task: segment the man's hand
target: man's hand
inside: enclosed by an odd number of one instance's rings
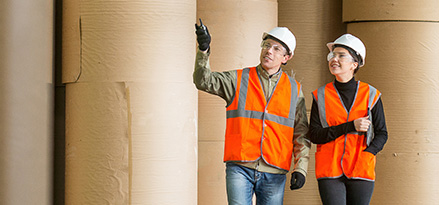
[[[293,190],[302,188],[305,183],[306,179],[304,175],[302,173],[298,172],[293,172],[291,175],[290,189]]]
[[[357,118],[359,119],[354,120],[354,124],[356,131],[361,132],[367,132],[368,129],[371,123],[371,122],[368,118],[370,117],[366,116],[368,117]]]
[[[200,25],[195,24],[197,38],[198,46],[200,51],[205,51],[209,48],[211,40],[211,37],[206,26],[202,23],[201,18],[200,21]]]

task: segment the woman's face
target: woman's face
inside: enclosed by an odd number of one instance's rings
[[[358,62],[355,62],[353,58],[350,54],[347,49],[340,47],[335,47],[332,52],[328,54],[328,62],[330,73],[335,76],[338,81],[341,82],[346,82],[353,78],[355,68],[358,66]]]

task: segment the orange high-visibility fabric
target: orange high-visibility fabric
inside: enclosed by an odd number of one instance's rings
[[[300,89],[300,84],[294,80],[295,86],[292,85],[288,76],[284,73],[282,73],[278,82],[268,103],[267,103],[261,83],[257,73],[257,68],[249,68],[248,81],[244,83],[242,79],[243,70],[238,70],[237,86],[234,99],[227,108],[227,111],[235,111],[241,109],[240,113],[247,113],[234,116],[227,116],[227,123],[225,140],[224,161],[226,162],[230,161],[249,162],[257,160],[262,156],[267,163],[275,167],[285,170],[289,170],[291,164],[293,145],[294,121],[295,115],[289,116],[294,113],[296,104],[292,100],[297,101]],[[267,119],[267,115],[288,119],[288,124],[281,124],[275,120]],[[246,98],[242,99],[242,83],[247,85]]]
[[[366,134],[357,132],[346,134],[337,138],[333,141],[323,144],[317,145],[316,158],[316,179],[329,178],[336,178],[344,175],[349,178],[354,179],[375,180],[375,171],[376,157],[371,153],[364,151],[367,147],[366,140]],[[351,110],[349,112],[345,108],[337,91],[333,83],[328,83],[324,89],[324,99],[318,99],[318,90],[313,91],[313,96],[317,101],[324,100],[326,120],[328,127],[339,125],[359,118],[368,116],[368,109],[371,109],[380,96],[380,92],[377,90],[372,102],[369,106],[370,88],[368,83],[358,82],[356,94]]]

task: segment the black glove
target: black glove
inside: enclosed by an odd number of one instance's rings
[[[202,51],[206,51],[209,47],[211,41],[211,37],[206,26],[202,24],[201,18],[200,21],[200,25],[195,24],[197,39],[198,44],[199,44],[198,48]]]
[[[306,179],[304,175],[302,173],[298,172],[293,172],[291,175],[290,189],[293,190],[302,188],[305,183]]]

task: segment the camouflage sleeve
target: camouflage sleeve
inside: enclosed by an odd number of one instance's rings
[[[204,91],[211,94],[219,96],[225,100],[229,104],[233,98],[235,91],[236,79],[237,77],[236,70],[220,72],[212,72],[210,66],[209,62],[209,58],[210,52],[206,52],[198,51],[196,57],[195,66],[193,74],[193,81],[196,86],[198,90]]]
[[[301,172],[305,177],[307,174],[309,159],[309,151],[311,147],[311,142],[307,139],[308,127],[308,121],[306,111],[305,99],[302,90],[300,90],[299,98],[297,104],[296,109],[295,122],[295,126],[293,139],[294,149],[293,147],[294,161],[294,167],[293,171]]]

